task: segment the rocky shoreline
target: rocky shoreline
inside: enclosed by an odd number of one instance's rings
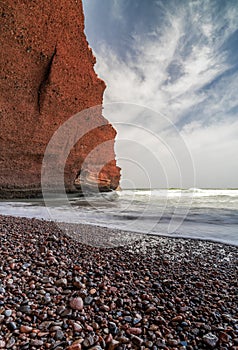
[[[175,349],[184,350],[201,349],[238,350],[238,328],[237,265],[238,251],[237,247],[201,241],[165,238],[144,238],[116,248],[96,248],[85,245],[60,231],[59,227],[53,223],[40,220],[0,216],[1,261],[0,274],[0,349],[39,349],[72,350],[89,349],[93,350],[108,349]],[[88,226],[88,233],[93,235],[96,227]]]

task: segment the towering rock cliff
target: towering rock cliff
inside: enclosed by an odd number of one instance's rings
[[[98,78],[94,70],[95,59],[88,45],[84,32],[84,18],[81,0],[1,0],[0,62],[1,66],[0,101],[0,196],[5,197],[36,195],[41,189],[41,171],[42,161],[46,147],[55,131],[67,120],[76,113],[93,106],[101,104],[105,83]],[[65,186],[68,191],[75,190],[75,179],[78,187],[80,182],[76,179],[80,172],[83,161],[87,159],[87,173],[103,188],[102,183],[107,183],[107,187],[114,189],[118,186],[120,175],[120,170],[116,165],[114,150],[114,140],[116,133],[110,124],[105,120],[100,107],[87,118],[83,115],[78,121],[78,128],[88,129],[87,123],[92,123],[92,130],[80,139],[73,148],[65,167]],[[87,157],[96,146],[105,143],[105,148],[99,154]],[[93,128],[93,122],[96,118],[101,127]],[[102,168],[98,179],[94,169]]]

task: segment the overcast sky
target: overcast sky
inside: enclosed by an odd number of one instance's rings
[[[107,86],[104,96],[105,109],[104,114],[114,125],[118,131],[116,150],[119,163],[122,167],[123,185],[131,187],[238,187],[238,19],[238,11],[237,0],[203,0],[183,1],[167,0],[83,0],[87,38],[97,59],[95,69],[98,75],[106,82]],[[108,106],[107,104],[123,101],[123,104]]]

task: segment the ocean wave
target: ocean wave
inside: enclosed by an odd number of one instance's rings
[[[181,224],[178,229],[187,237],[194,235],[198,238],[216,239],[218,241],[224,241],[233,243],[238,242],[238,190],[224,189],[192,189],[162,189],[124,190],[118,193],[117,199],[114,202],[113,197],[107,200],[107,195],[103,197],[97,196],[88,199],[71,196],[69,201],[69,205],[65,207],[61,201],[52,201],[50,211],[51,217],[48,210],[42,201],[24,201],[0,202],[0,214],[41,218],[59,221],[70,222],[73,218],[76,222],[103,226],[108,227],[148,233],[152,230],[156,233],[168,234],[168,229],[171,221]],[[177,228],[173,235],[177,234]]]

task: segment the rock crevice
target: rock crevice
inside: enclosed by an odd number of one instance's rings
[[[44,90],[46,86],[49,82],[51,70],[54,58],[56,54],[57,48],[56,50],[56,45],[55,48],[51,57],[50,58],[49,62],[46,67],[45,72],[44,72],[42,81],[40,83],[38,90],[38,97],[37,101],[38,109],[39,113],[41,113],[41,105],[43,104],[43,100]]]

